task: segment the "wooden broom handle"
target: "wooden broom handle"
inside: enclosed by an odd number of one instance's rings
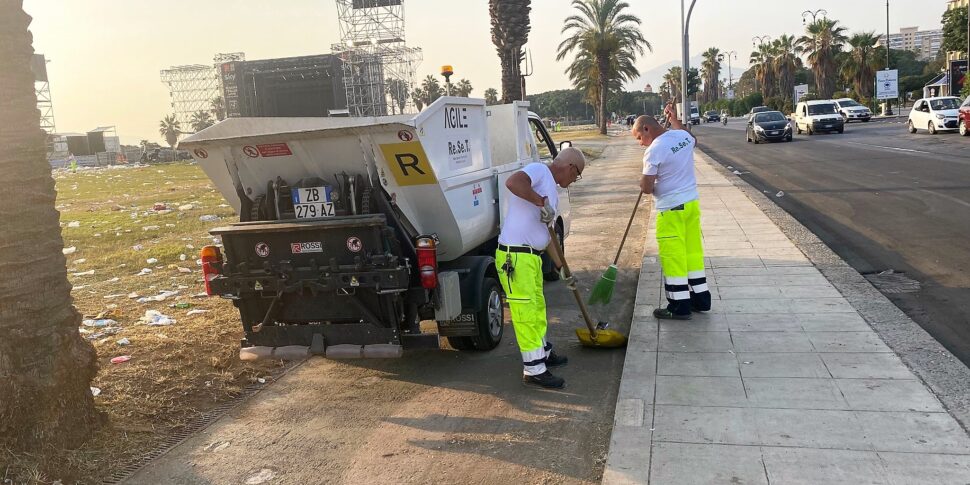
[[[560,250],[560,244],[558,236],[552,227],[547,227],[551,238],[547,250],[556,266],[562,267],[566,276],[571,278],[572,274],[564,257]],[[576,287],[572,291],[583,316],[585,323],[589,330],[592,339],[596,340],[596,327],[593,323],[585,303]]]
[[[641,191],[638,195],[638,197],[632,213],[629,220],[622,238],[615,257],[613,261],[614,266],[618,263],[625,241],[628,235],[635,217],[640,203],[642,198],[643,192]]]

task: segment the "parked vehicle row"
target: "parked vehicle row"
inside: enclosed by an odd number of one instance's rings
[[[961,104],[960,98],[949,96],[919,99],[914,105],[907,120],[907,128],[910,133],[915,133],[921,129],[925,129],[931,134],[936,134],[940,132],[949,132],[958,131],[965,136],[970,135],[967,125],[970,114],[970,97]]]

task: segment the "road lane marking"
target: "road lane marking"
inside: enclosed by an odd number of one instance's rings
[[[856,145],[887,149],[892,150],[898,151],[919,153],[928,154],[933,154],[935,153],[919,150],[902,148],[885,146],[875,145],[848,141],[845,143]]]

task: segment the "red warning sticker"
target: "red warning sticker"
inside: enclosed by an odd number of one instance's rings
[[[260,155],[264,157],[289,156],[293,154],[286,143],[275,143],[271,144],[256,145],[256,147]]]

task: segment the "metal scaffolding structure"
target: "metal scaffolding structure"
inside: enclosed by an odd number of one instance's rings
[[[332,45],[332,52],[341,59],[343,79],[348,109],[352,116],[379,116],[391,113],[414,111],[414,105],[409,96],[415,84],[415,71],[422,59],[422,49],[407,47],[405,40],[405,24],[403,0],[336,0],[340,25],[341,42]]]
[[[243,52],[236,53],[221,53],[214,56],[212,65],[197,64],[193,65],[174,66],[169,69],[159,71],[161,80],[169,89],[172,109],[183,130],[189,130],[193,113],[200,111],[211,111],[213,98],[222,96],[221,78],[217,67],[223,62],[240,61],[246,60]]]
[[[56,133],[56,129],[54,115],[53,106],[49,84],[46,80],[44,81],[35,81],[35,92],[37,100],[37,107],[40,112],[40,127],[49,135]]]

